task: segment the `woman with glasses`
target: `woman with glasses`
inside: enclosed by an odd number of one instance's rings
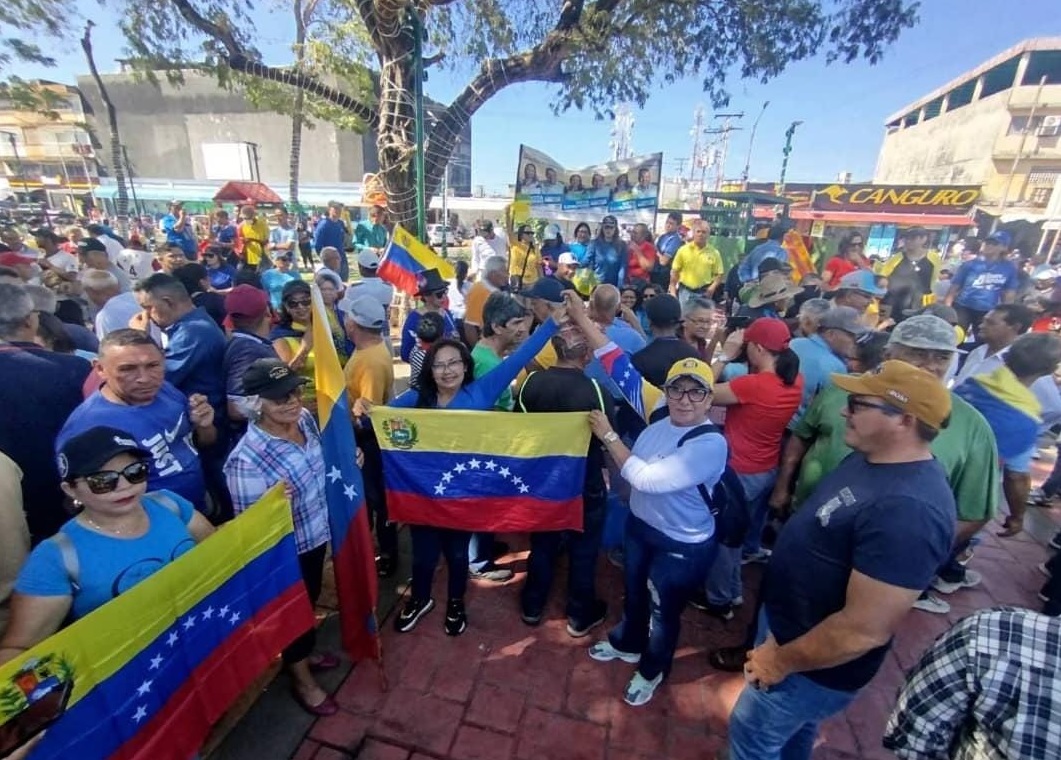
[[[310,285],[302,280],[294,280],[283,287],[279,313],[279,322],[269,336],[278,357],[293,371],[306,380],[302,399],[305,406],[315,417],[317,409],[315,381],[315,358],[311,325],[313,316]]]
[[[441,317],[443,324],[442,338],[458,339],[459,335],[456,324],[450,312],[444,305],[448,293],[449,285],[448,281],[444,280],[436,268],[422,272],[418,277],[418,289],[415,295],[421,302],[420,306],[409,313],[402,327],[399,353],[402,360],[409,364],[413,350],[420,344],[418,329],[422,318],[425,314],[434,313]]]
[[[516,232],[516,240],[510,245],[509,266],[509,271],[511,287],[514,292],[529,289],[543,274],[543,263],[541,254],[536,248],[534,230],[530,225],[520,224]]]
[[[11,603],[11,621],[0,644],[0,663],[12,659],[59,630],[67,621],[78,620],[159,570],[211,534],[215,528],[186,500],[172,491],[147,492],[150,455],[126,431],[99,425],[69,439],[60,448],[58,460],[62,491],[71,498],[78,513],[54,536],[38,544],[19,573]]]
[[[326,470],[319,429],[313,415],[302,405],[302,389],[307,382],[281,361],[274,359],[259,359],[252,363],[242,378],[250,418],[247,432],[230,454],[224,468],[236,515],[249,508],[277,483],[283,482],[291,506],[300,567],[309,598],[314,605],[321,593],[325,557],[330,533],[326,495]],[[334,654],[313,654],[317,632],[312,629],[293,642],[283,653],[283,660],[291,677],[293,698],[305,710],[315,716],[333,715],[339,707],[316,680],[313,673],[336,668],[340,663]],[[356,455],[360,467],[361,455],[359,450]]]
[[[225,257],[226,250],[219,246],[211,245],[202,253],[202,262],[206,270],[211,290],[220,293],[228,293],[235,285],[236,270],[226,262]]]
[[[611,284],[618,288],[624,283],[629,247],[620,239],[616,217],[609,215],[603,218],[598,236],[589,244],[583,264],[595,273],[597,282]]]
[[[871,269],[870,261],[864,256],[864,236],[859,232],[852,232],[842,238],[839,244],[837,253],[826,265],[822,273],[822,279],[823,287],[827,290],[834,290],[845,275],[860,269]]]
[[[408,390],[390,402],[393,407],[490,411],[524,366],[532,360],[558,330],[558,323],[551,317],[495,368],[475,380],[473,359],[467,347],[461,342],[451,339],[440,340],[428,349],[415,389]],[[440,553],[445,556],[448,569],[447,602],[444,630],[450,636],[460,635],[468,627],[464,599],[468,576],[470,531],[413,525],[410,529],[413,555],[413,571],[410,597],[395,620],[395,629],[400,632],[411,631],[423,616],[435,607],[431,592],[432,582]]]
[[[346,313],[338,307],[337,303],[342,292],[342,283],[338,276],[332,272],[322,271],[315,274],[314,281],[320,291],[329,325],[329,330],[339,358],[340,366],[344,366],[354,350],[353,344],[347,336],[345,330]]]

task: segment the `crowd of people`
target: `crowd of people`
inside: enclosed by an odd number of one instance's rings
[[[399,572],[398,527],[387,516],[382,458],[371,420],[374,407],[586,413],[592,432],[583,487],[583,531],[533,534],[517,614],[529,628],[542,623],[560,555],[567,553],[567,634],[587,638],[610,618],[596,586],[605,522],[617,516],[624,529],[607,556],[622,569],[624,596],[614,627],[587,648],[593,660],[633,665],[622,699],[635,708],[651,701],[670,672],[685,609],[730,621],[743,604],[756,609],[742,645],[711,651],[704,666],[745,674],[746,683],[730,722],[731,758],[809,758],[819,722],[845,708],[878,671],[894,634],[910,610],[945,615],[948,597],[983,582],[974,560],[979,535],[1003,508],[1003,538],[1021,532],[1027,505],[1045,505],[1061,492],[1061,467],[1035,492],[1029,476],[1039,437],[1061,422],[1061,396],[1053,377],[1061,358],[1061,338],[1042,317],[1055,303],[1042,273],[1011,259],[1012,240],[1004,231],[964,245],[975,252],[947,277],[923,229],[906,230],[896,256],[874,268],[860,234],[848,235],[822,271],[795,281],[781,223],[728,270],[702,219],[685,229],[674,214],[656,240],[644,224],[621,233],[616,217],[578,226],[567,243],[557,225],[503,231],[483,220],[452,282],[425,270],[398,336],[390,333],[393,288],[376,275],[390,232],[382,207],[351,230],[335,203],[310,233],[300,234],[282,209],[271,223],[251,205],[240,208],[236,225],[218,210],[210,236],[200,240],[178,202],[161,224],[165,242],[154,258],[138,255],[108,227],[35,231],[32,249],[15,230],[4,230],[0,264],[0,390],[7,414],[0,426],[0,574],[0,664],[160,569],[283,481],[290,501],[303,580],[311,600],[320,595],[329,534],[314,375],[312,284],[319,290],[332,342],[344,366],[357,450],[377,545],[377,571],[382,578]],[[502,584],[512,579],[508,546],[491,534],[412,524],[412,584],[392,623],[399,633],[413,632],[436,606],[432,591],[440,555],[446,566],[443,631],[457,637],[474,624],[464,605],[469,580]],[[931,691],[940,667],[930,652],[900,698],[885,740],[901,757],[934,758],[942,729],[925,723],[945,699]],[[1043,740],[1013,728],[1037,709],[1018,677],[1015,698],[993,707],[990,721],[971,710],[950,720],[948,748],[988,736],[1020,749]],[[314,675],[339,664],[308,632],[282,653],[296,702],[316,716],[339,709]],[[993,656],[980,636],[1016,622],[985,616],[948,634]],[[1061,614],[1061,559],[1042,565],[1044,614]],[[1061,621],[1018,610],[1019,623],[1048,631],[1057,651]],[[742,581],[747,564],[766,565],[758,598],[750,599]],[[395,357],[411,365],[408,389],[395,385]],[[974,697],[967,682],[946,698]]]

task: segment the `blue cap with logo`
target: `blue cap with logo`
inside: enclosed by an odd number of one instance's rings
[[[1013,244],[1013,237],[1010,232],[1003,230],[998,230],[990,235],[985,242],[990,243],[995,243],[1000,245],[1007,249],[1011,249]]]

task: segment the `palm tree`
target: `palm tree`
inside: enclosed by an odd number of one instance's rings
[[[85,31],[80,43],[85,53],[91,74],[96,84],[107,113],[110,135],[111,162],[117,187],[117,224],[120,234],[126,233],[129,198],[127,190],[120,137],[116,110],[100,75],[94,59],[91,37],[94,22],[90,19],[86,24]]]

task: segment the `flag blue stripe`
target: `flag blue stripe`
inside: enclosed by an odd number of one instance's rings
[[[205,660],[235,631],[294,584],[302,581],[293,534],[287,534],[276,544],[255,558],[194,607],[179,615],[176,622],[105,681],[99,684],[70,708],[59,722],[49,730],[33,755],[33,760],[105,760],[144,727]],[[141,695],[136,691],[150,680],[150,690]],[[166,643],[173,632],[178,638],[172,647]],[[152,659],[159,656],[164,658],[152,671]],[[218,612],[226,607],[229,615],[222,621]],[[142,705],[145,711],[138,722],[134,717]],[[208,610],[213,610],[208,621],[202,615]],[[186,628],[185,623],[193,617],[194,626]],[[114,642],[118,649],[123,642]],[[240,616],[233,622],[232,614]]]
[[[364,505],[364,488],[361,472],[356,463],[356,444],[352,427],[347,394],[343,390],[332,406],[327,425],[322,431],[322,450],[328,471],[338,468],[341,478],[328,477],[326,485],[326,497],[329,509],[329,520],[334,554],[339,554],[341,547],[358,512]]]
[[[965,400],[984,416],[995,435],[999,456],[1004,459],[1010,459],[1021,455],[1034,445],[1038,434],[1039,420],[1021,409],[1004,402],[981,385],[973,378],[957,387],[954,393]]]
[[[388,249],[386,260],[392,264],[415,274],[425,271],[426,267],[416,259],[413,256],[408,250],[397,244],[392,242]]]
[[[480,454],[383,450],[383,463],[387,488],[395,491],[416,493],[437,498],[460,498],[522,496],[554,501],[565,501],[582,495],[585,477],[586,457],[564,456],[547,456],[528,458]]]

